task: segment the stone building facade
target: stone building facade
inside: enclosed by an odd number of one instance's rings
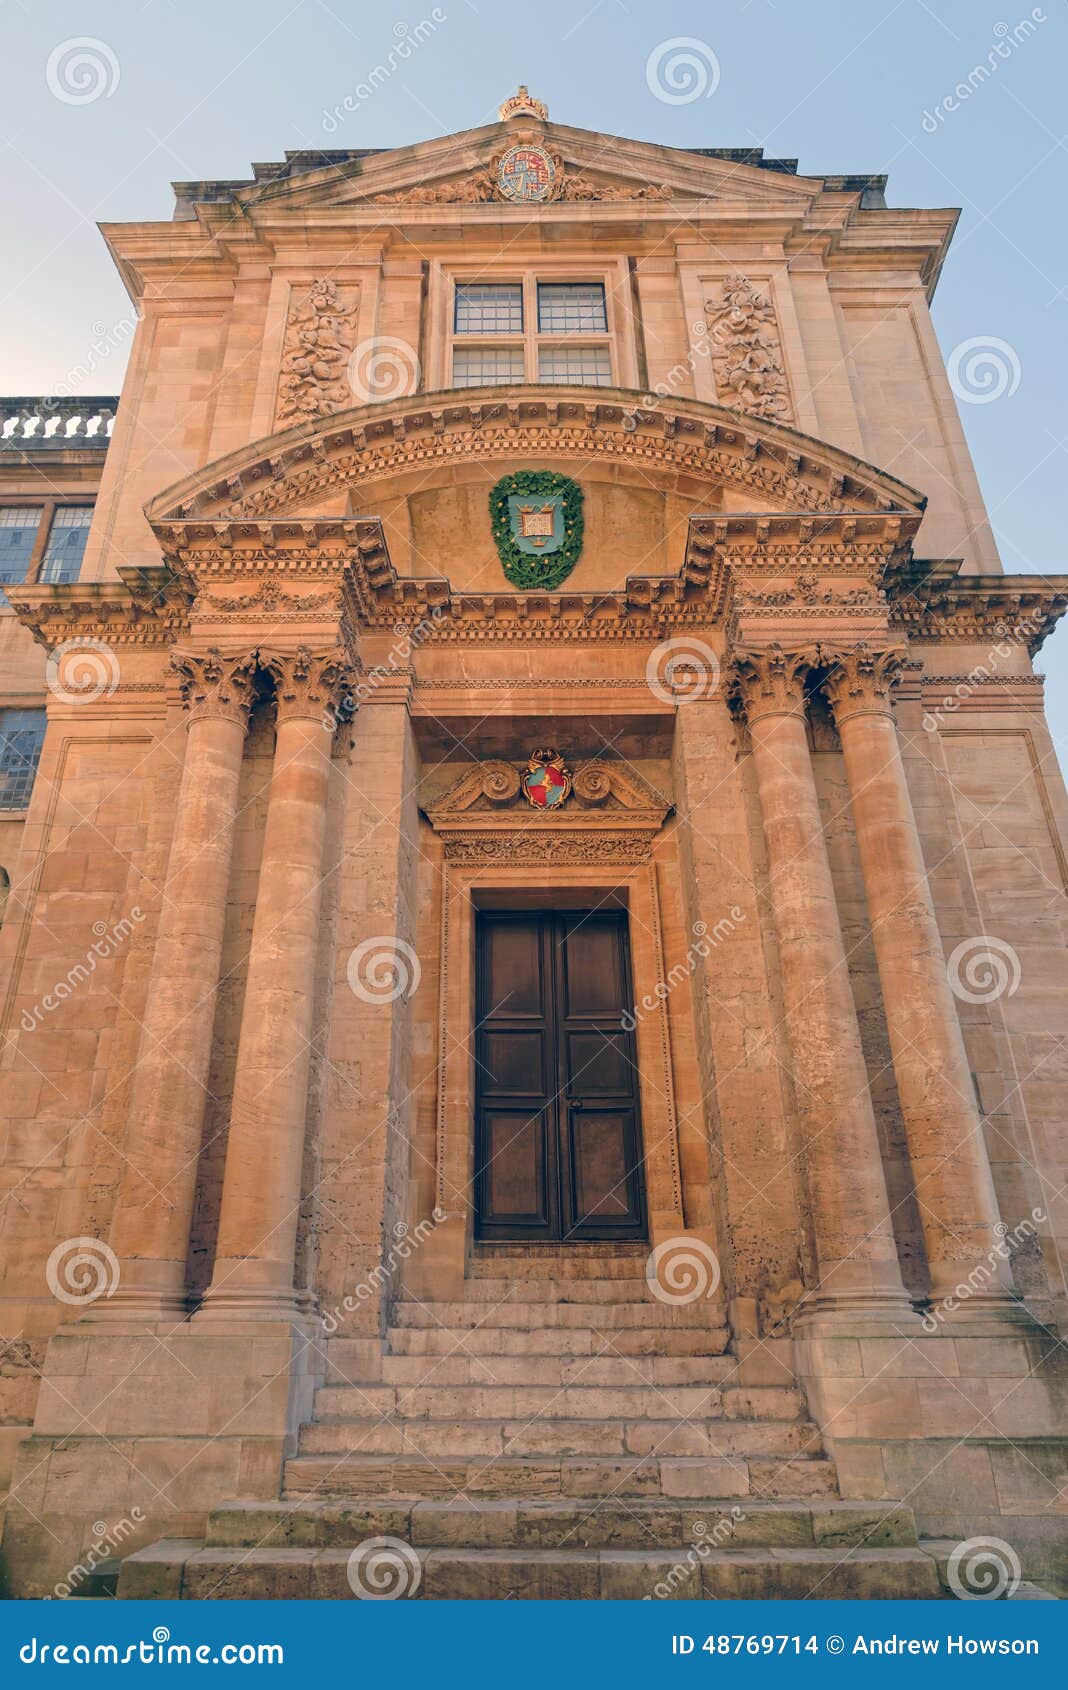
[[[103,230],[140,317],[120,403],[10,402],[0,454],[3,851],[3,1444],[10,1481],[2,1548],[14,1594],[81,1589],[101,1538],[121,1564],[120,1595],[349,1595],[378,1575],[409,1595],[783,1595],[940,1594],[954,1543],[992,1535],[1028,1578],[1064,1566],[1066,800],[1031,659],[1068,603],[1068,578],[1003,575],[928,313],[955,214],[887,207],[881,177],[807,177],[754,151],[674,150],[559,125],[522,89],[492,126],[388,152],[294,153],[247,181],[179,184],[173,220]]]

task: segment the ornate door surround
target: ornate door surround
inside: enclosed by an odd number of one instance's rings
[[[437,1032],[435,1202],[446,1219],[435,1229],[434,1272],[461,1281],[473,1236],[473,1177],[474,1061],[467,1032],[475,1017],[475,927],[478,908],[600,906],[608,903],[628,910],[633,990],[639,1011],[635,1027],[649,1237],[652,1244],[685,1230],[669,1021],[664,1000],[655,988],[666,979],[654,843],[672,805],[626,767],[604,760],[579,763],[574,770],[574,805],[559,813],[534,811],[521,792],[521,767],[496,760],[477,764],[423,814],[444,843]]]

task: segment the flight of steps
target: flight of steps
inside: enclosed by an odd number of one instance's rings
[[[542,1597],[939,1595],[936,1563],[918,1549],[909,1509],[838,1502],[836,1476],[789,1372],[789,1344],[772,1342],[747,1359],[728,1352],[726,1329],[710,1324],[709,1304],[671,1305],[651,1297],[634,1255],[608,1254],[593,1258],[549,1257],[491,1261],[475,1269],[461,1302],[400,1301],[385,1345],[362,1339],[332,1339],[326,1379],[285,1474],[280,1503],[233,1504],[212,1513],[205,1543],[163,1542],[125,1560],[119,1596],[351,1596],[348,1556],[365,1538],[385,1536],[411,1546],[419,1560],[415,1594],[422,1597]]]

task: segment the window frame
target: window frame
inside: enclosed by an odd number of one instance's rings
[[[91,494],[54,495],[8,494],[0,492],[0,508],[39,509],[41,513],[38,530],[28,562],[26,573],[21,580],[2,583],[0,587],[15,588],[20,585],[37,584],[57,510],[73,506],[88,507],[95,514],[97,499],[95,492]],[[92,527],[92,515],[88,527]]]
[[[22,701],[0,702],[0,734],[3,734],[3,717],[11,715],[33,715],[39,719],[35,726],[41,733],[30,782],[25,795],[25,802],[17,805],[7,805],[3,803],[4,792],[0,787],[0,818],[24,815],[30,807],[39,772],[48,726],[47,710],[45,705],[29,705]],[[16,732],[29,730],[25,728],[10,730]]]
[[[523,384],[541,384],[539,354],[542,347],[587,347],[608,348],[610,388],[628,385],[629,366],[633,363],[632,349],[622,341],[618,328],[623,319],[618,300],[627,272],[616,264],[567,262],[566,266],[548,263],[471,267],[461,265],[441,267],[442,293],[442,387],[458,392],[470,390],[454,385],[454,358],[457,347],[523,348]],[[464,285],[509,285],[521,287],[523,332],[502,335],[456,332],[457,289]],[[539,326],[537,284],[594,284],[603,288],[606,323],[605,331],[541,332]],[[600,384],[577,383],[596,392]]]

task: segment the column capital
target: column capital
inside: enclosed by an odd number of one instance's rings
[[[259,654],[260,667],[274,678],[279,721],[303,717],[322,718],[336,724],[342,699],[347,695],[352,696],[356,682],[356,669],[343,649],[336,648],[323,652],[313,652],[304,646],[292,652],[280,652],[262,649]],[[348,713],[356,707],[354,699]]]
[[[907,656],[906,648],[902,645],[875,647],[863,642],[854,647],[842,650],[820,646],[821,661],[829,670],[821,682],[821,689],[831,705],[836,725],[840,728],[844,721],[855,715],[879,715],[892,717],[891,692],[903,669]]]
[[[750,725],[762,717],[772,715],[803,716],[805,703],[805,682],[810,672],[820,661],[817,648],[811,646],[787,650],[777,643],[761,649],[737,649],[731,659],[729,669],[731,695],[740,702]]]
[[[235,655],[224,655],[214,647],[200,654],[177,650],[171,653],[171,667],[179,674],[182,699],[191,720],[207,717],[223,718],[236,722],[243,728],[247,727],[257,665],[256,652],[250,651]]]

